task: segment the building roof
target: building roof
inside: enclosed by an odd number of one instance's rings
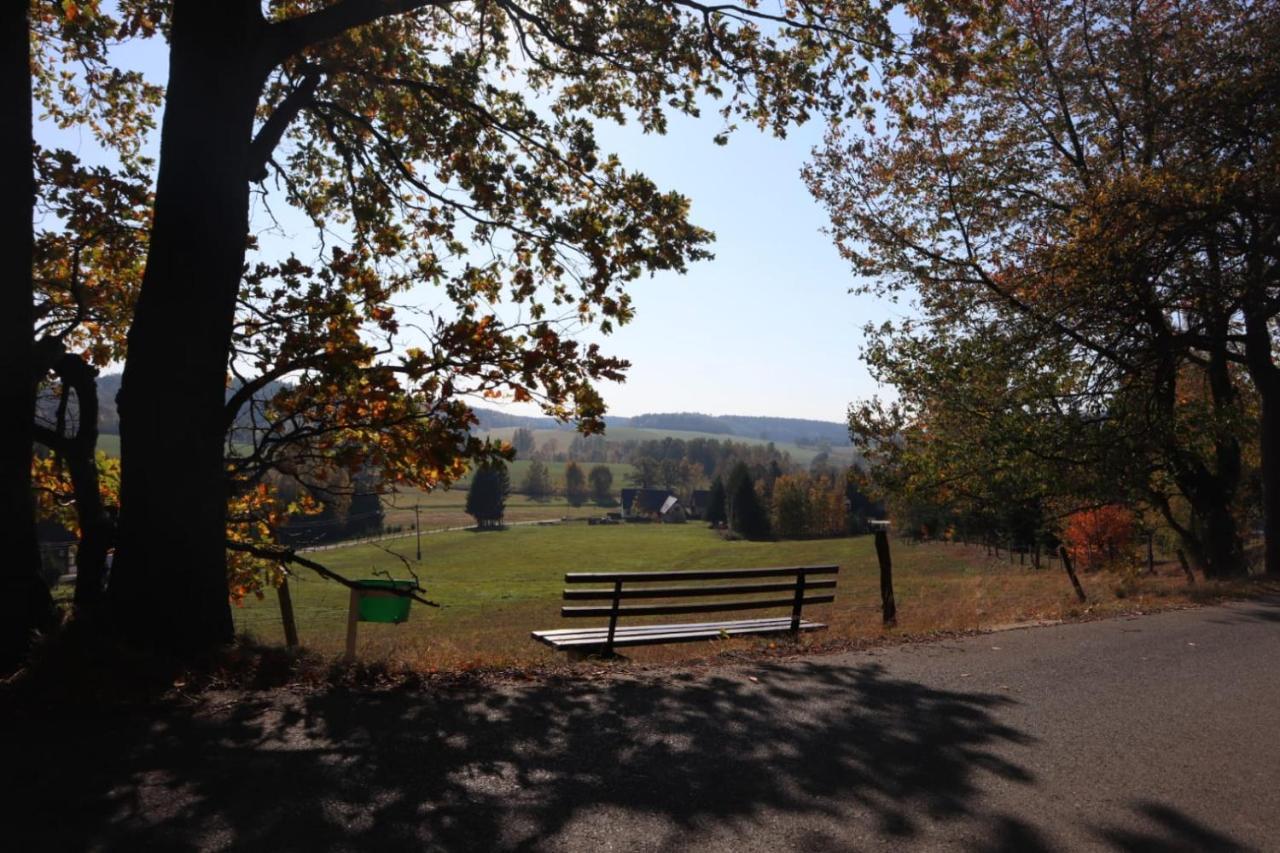
[[[624,512],[663,514],[671,508],[666,505],[669,500],[679,502],[669,490],[659,489],[624,488],[621,492],[621,499]]]

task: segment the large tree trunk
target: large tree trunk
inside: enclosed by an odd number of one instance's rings
[[[1188,527],[1176,527],[1186,548],[1206,577],[1224,578],[1242,575],[1247,569],[1235,510],[1243,473],[1241,445],[1231,427],[1214,425],[1212,458],[1206,460],[1197,452],[1187,449],[1188,439],[1171,430],[1166,436],[1166,452],[1174,480],[1191,507],[1192,519]],[[1215,413],[1227,420],[1238,404],[1238,397],[1223,344],[1210,351],[1206,373]],[[1177,424],[1175,394],[1178,371],[1174,360],[1165,363],[1160,403],[1163,415],[1169,425]],[[1225,341],[1226,325],[1224,319],[1218,341]]]
[[[33,632],[53,625],[55,612],[49,592],[41,578],[31,478],[36,383],[33,344],[33,287],[32,274],[34,182],[28,2],[8,2],[0,14],[0,140],[0,168],[4,169],[0,197],[0,315],[0,486],[4,497],[0,512],[0,532],[5,552],[0,564],[0,672],[10,672],[24,660]]]
[[[1270,378],[1271,387],[1262,392],[1261,438],[1261,473],[1263,497],[1263,530],[1265,539],[1264,564],[1266,573],[1273,576],[1280,575],[1280,371],[1275,371]]]
[[[266,74],[257,53],[265,25],[256,0],[188,1],[175,4],[154,220],[146,269],[128,341],[128,354],[119,401],[123,463],[119,548],[109,588],[118,629],[133,640],[190,656],[233,639],[224,549],[227,491],[224,463],[224,396],[236,297],[244,259],[248,227],[248,153],[256,106]]]
[[[74,390],[76,394],[78,421],[74,436],[59,437],[52,447],[66,466],[71,479],[80,532],[76,563],[77,572],[74,599],[77,611],[84,615],[98,606],[103,598],[105,561],[115,535],[114,524],[102,503],[96,457],[99,407],[96,382],[97,370],[74,353],[63,353],[53,368],[65,386]]]
[[[1280,575],[1280,368],[1273,360],[1274,345],[1270,331],[1270,316],[1262,306],[1265,302],[1266,288],[1262,286],[1258,288],[1261,295],[1246,310],[1246,358],[1249,372],[1261,399],[1260,437],[1262,490],[1263,494],[1263,528],[1265,540],[1264,568],[1268,575]]]

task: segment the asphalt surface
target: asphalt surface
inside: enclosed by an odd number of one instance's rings
[[[212,696],[191,710],[118,712],[81,721],[55,715],[5,727],[3,734],[6,815],[0,829],[7,850],[770,850],[1072,850],[1177,851],[1280,850],[1280,602],[1263,602],[991,634],[962,640],[763,665],[724,667],[602,683],[551,684],[442,693],[260,693]]]

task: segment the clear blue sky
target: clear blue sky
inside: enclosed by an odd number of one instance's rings
[[[600,127],[603,147],[615,150],[633,167],[645,171],[662,186],[677,189],[692,199],[692,220],[716,233],[715,259],[692,266],[686,275],[664,275],[638,282],[633,290],[637,319],[611,338],[616,351],[634,362],[629,380],[606,393],[612,410],[624,415],[652,411],[701,411],[714,414],[748,414],[843,420],[849,401],[876,391],[859,356],[864,323],[884,320],[897,307],[848,292],[855,279],[823,230],[827,218],[798,175],[821,132],[819,125],[805,126],[783,141],[750,129],[737,131],[726,148],[712,142],[719,118],[674,120],[667,136],[643,136],[635,128]]]
[[[878,323],[903,309],[867,297],[848,294],[853,275],[822,231],[826,217],[800,180],[799,171],[822,132],[817,123],[796,130],[783,141],[750,128],[739,130],[724,148],[711,142],[721,120],[711,110],[705,119],[673,118],[666,136],[644,135],[634,126],[601,125],[597,130],[603,150],[617,152],[628,167],[645,172],[663,188],[677,190],[692,199],[692,220],[716,233],[715,259],[694,264],[686,275],[665,274],[636,281],[632,288],[636,319],[602,341],[607,351],[633,362],[627,382],[601,388],[611,412],[624,416],[659,411],[698,411],[713,414],[768,415],[842,421],[849,402],[877,391],[860,359],[861,329],[868,322]],[[128,50],[119,60],[161,83],[167,78],[166,55],[159,41]],[[37,136],[44,144],[71,147],[86,159],[94,159],[87,133],[56,133],[46,125],[37,126]],[[297,228],[285,226],[308,244],[295,247],[305,256],[314,240],[300,221]]]

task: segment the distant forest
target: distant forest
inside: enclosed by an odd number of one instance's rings
[[[651,413],[631,417],[611,416],[606,418],[608,426],[696,432],[809,446],[829,444],[833,447],[850,446],[847,423],[779,417],[724,415],[717,416],[698,413]],[[490,409],[476,408],[481,430],[515,427],[572,430],[572,425],[557,423],[553,418],[514,415]]]

